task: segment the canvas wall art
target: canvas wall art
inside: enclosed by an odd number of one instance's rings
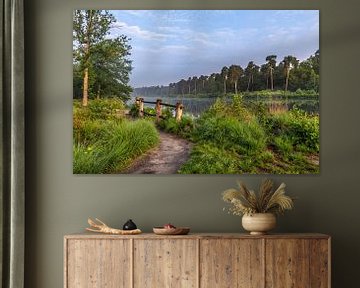
[[[319,81],[320,71],[319,28],[319,10],[74,10],[73,15],[73,174],[318,174],[320,170]]]

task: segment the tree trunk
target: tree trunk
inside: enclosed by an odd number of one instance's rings
[[[101,85],[98,86],[97,98],[99,101],[100,97]]]
[[[195,79],[195,95],[197,95],[197,81]]]
[[[224,81],[224,95],[226,95],[226,78]]]
[[[88,100],[89,80],[89,68],[90,48],[90,35],[92,32],[92,19],[93,21],[92,14],[92,10],[90,10],[89,13],[90,21],[87,28],[87,33],[86,44],[84,53],[85,63],[84,75],[83,84],[83,97],[82,104],[85,108],[88,104]]]
[[[249,91],[251,79],[251,75],[250,75],[248,80],[247,91]]]
[[[83,93],[82,106],[86,107],[88,104],[88,79],[89,77],[88,68],[85,68],[84,70],[83,87]]]
[[[273,73],[273,69],[272,67],[270,71],[271,85],[271,90],[275,89],[274,88]]]
[[[285,90],[286,93],[288,89],[288,85],[289,75],[290,69],[287,69],[286,74]]]
[[[234,82],[235,94],[238,94],[237,89],[237,81]]]

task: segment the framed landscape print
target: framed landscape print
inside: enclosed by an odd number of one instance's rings
[[[319,157],[320,147],[319,79],[320,75],[319,10],[74,10],[73,15],[73,174],[318,174],[320,165]]]

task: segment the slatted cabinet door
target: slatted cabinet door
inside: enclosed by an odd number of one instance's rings
[[[144,239],[134,240],[134,288],[197,288],[198,271],[197,267],[198,259],[197,250],[198,244],[198,240],[194,239],[171,239],[171,235],[168,239]]]
[[[331,280],[330,277],[331,266],[330,255],[330,240],[326,239],[311,239],[310,246],[310,288],[326,288],[330,287]]]
[[[127,288],[131,287],[131,249],[130,240],[126,240],[118,239],[114,240],[102,239],[68,239],[66,253],[67,266],[66,270],[65,287],[70,288]]]
[[[270,239],[266,239],[266,287],[283,288],[287,287],[300,288],[308,287],[309,279],[309,258],[309,240],[305,239],[280,239],[274,240]]]
[[[296,288],[323,288],[330,287],[329,270],[329,240],[325,239],[266,239],[266,288],[285,288],[289,287]]]
[[[263,287],[264,283],[263,243],[261,239],[202,239],[200,247],[200,287],[207,288],[258,288]]]

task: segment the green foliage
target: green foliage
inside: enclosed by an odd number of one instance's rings
[[[114,39],[106,39],[99,43],[94,45],[91,60],[92,64],[91,66],[94,80],[91,87],[93,91],[94,97],[104,98],[105,97],[117,97],[126,100],[130,99],[130,92],[132,92],[132,88],[128,85],[129,79],[129,75],[132,69],[131,62],[128,58],[131,47],[128,43],[129,40],[123,35]]]
[[[127,120],[123,117],[125,107],[122,101],[115,99],[104,99],[100,100],[90,100],[88,107],[82,107],[80,101],[74,101],[73,110],[73,137],[74,141],[73,146],[73,170],[75,174],[94,174],[111,173],[124,170],[130,164],[132,160],[156,145],[159,140],[158,132],[152,122],[145,120],[131,121]]]
[[[254,115],[242,105],[241,98],[236,96],[230,104],[228,104],[223,100],[219,100],[209,109],[208,113],[203,114],[196,123],[196,128],[193,133],[193,139],[197,142],[206,142],[215,144],[217,146],[227,150],[231,150],[241,154],[254,154],[264,149],[265,149],[266,137],[263,129],[258,122]]]
[[[301,112],[297,110],[272,115],[263,104],[255,104],[247,107],[243,104],[240,96],[236,96],[230,103],[222,99],[217,100],[210,109],[193,122],[193,127],[190,134],[185,133],[185,137],[191,139],[195,144],[189,160],[180,170],[180,173],[217,173],[221,174],[244,173],[256,174],[261,173],[294,174],[318,173],[320,166],[311,160],[311,154],[318,155],[319,145],[319,117]],[[183,134],[178,132],[175,121],[161,122],[162,128],[169,132],[184,136]]]
[[[96,139],[95,135],[90,133],[91,137],[87,132],[81,132],[79,133],[87,136],[74,142],[73,151],[73,172],[76,174],[96,174],[111,173],[125,169],[130,164],[132,160],[157,144],[159,140],[157,132],[152,122],[144,120],[136,121],[124,121],[117,123],[97,122],[92,126],[90,123],[90,128],[91,132],[97,131],[97,136],[101,138]],[[88,124],[83,127],[89,127]]]
[[[277,137],[274,137],[273,142],[274,140],[274,145],[278,151],[282,152],[283,154],[287,154],[293,151],[293,141],[287,136],[281,135]]]
[[[319,115],[310,115],[300,110],[293,110],[286,113],[284,113],[273,115],[268,119],[267,124],[269,131],[271,135],[282,135],[287,137],[287,142],[291,141],[295,149],[301,147],[301,150],[304,150],[304,146],[306,146],[308,151],[318,153],[319,151],[319,136],[320,138]]]
[[[106,37],[110,32],[112,25],[116,20],[114,16],[107,10],[74,10],[73,19],[73,98],[78,99],[83,97],[84,70],[88,69],[88,93],[90,99],[109,97],[117,97],[127,101],[132,90],[128,83],[131,70],[131,62],[129,59],[131,47],[129,44],[129,40],[124,34],[112,39]]]
[[[232,117],[238,120],[248,122],[255,119],[255,115],[247,108],[245,106],[242,100],[242,95],[233,95],[230,102],[225,97],[217,98],[213,105],[206,112],[201,115],[200,121],[207,118],[216,117]]]
[[[87,107],[82,107],[80,101],[74,100],[73,113],[74,118],[81,118],[82,121],[88,119],[93,120],[97,119],[110,120],[116,120],[121,118],[124,114],[125,105],[122,100],[115,98],[111,98],[107,99],[100,99],[90,100]]]
[[[178,123],[174,117],[167,117],[163,120],[161,121],[157,124],[160,129],[165,131],[166,132],[176,134],[182,137],[187,138],[191,137],[194,127],[194,122],[192,118],[188,116],[184,115],[181,120]]]
[[[223,148],[223,149],[235,151],[239,153],[253,154],[264,149],[266,140],[264,132],[259,124],[255,121],[247,122],[249,123],[238,121],[236,118],[212,117],[211,118],[201,119],[198,123],[194,132],[194,138],[198,142],[209,142]]]
[[[206,76],[205,75],[188,77],[188,80],[182,79],[177,82],[171,83],[167,86],[156,86],[136,88],[135,90],[138,95],[175,95],[200,97],[205,95],[210,96],[218,96],[228,94],[236,94],[241,91],[248,91],[244,94],[251,93],[255,93],[255,95],[264,90],[280,92],[282,96],[287,89],[286,95],[297,96],[298,94],[289,93],[299,90],[308,91],[314,90],[317,96],[319,89],[320,57],[319,50],[307,59],[301,62],[295,57],[291,55],[286,56],[282,61],[277,62],[277,55],[269,55],[264,60],[265,63],[257,65],[254,61],[250,61],[245,69],[235,63],[228,67],[224,66],[221,70]],[[285,89],[286,81],[289,86]]]
[[[133,103],[130,107],[130,109],[129,114],[133,117],[137,117],[139,114],[139,107],[134,104]]]
[[[227,152],[226,150],[219,148],[210,144],[202,144],[194,147],[191,153],[191,157],[189,161],[184,164],[181,168],[179,172],[183,174],[232,174],[237,173],[238,169],[238,157],[235,153],[231,152]]]
[[[307,90],[303,90],[299,88],[295,91],[288,91],[286,92],[282,90],[264,90],[249,92],[244,92],[241,94],[245,97],[265,97],[269,98],[274,97],[290,97],[288,98],[295,97],[315,97],[319,96],[319,93],[312,89]]]

